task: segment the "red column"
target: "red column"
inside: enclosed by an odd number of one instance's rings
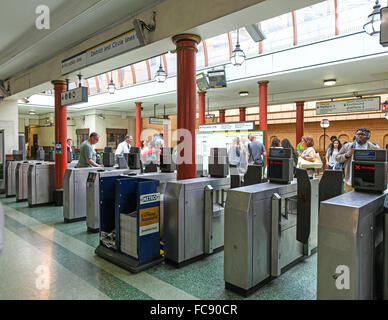
[[[56,149],[55,162],[55,174],[56,190],[63,188],[63,180],[65,171],[67,168],[67,107],[61,105],[61,93],[67,91],[67,86],[66,81],[60,80],[51,81],[54,86],[55,96],[55,143],[61,143],[62,147],[62,153],[57,153]]]
[[[267,130],[267,90],[268,82],[270,81],[260,81],[258,82],[259,86],[259,120],[260,118],[259,130],[265,130],[265,146],[267,150],[267,142],[268,140],[267,135],[268,137]]]
[[[225,123],[225,109],[220,109],[219,112],[219,122],[221,123]]]
[[[245,107],[241,107],[240,109],[239,107],[239,112],[240,112],[239,114],[240,118],[240,122],[245,122],[246,120],[246,109]]]
[[[176,46],[177,60],[177,130],[186,129],[191,135],[190,140],[191,146],[191,160],[185,161],[177,165],[177,180],[191,179],[196,177],[196,139],[195,135],[196,125],[196,58],[197,46],[201,39],[199,36],[191,34],[181,34],[173,37],[173,41]],[[177,154],[178,160],[179,162],[185,154],[185,148]],[[178,143],[183,142],[184,138],[180,137]],[[184,146],[186,147],[190,144],[188,143]]]
[[[141,134],[141,120],[142,122],[141,115],[141,108],[142,102],[135,102],[136,104],[136,147],[141,147],[141,138],[140,140]]]
[[[205,101],[206,91],[200,91],[198,92],[199,98],[199,125],[205,124]]]
[[[301,138],[304,134],[304,103],[303,101],[299,101],[297,102],[296,103],[296,142],[295,146],[298,144]]]

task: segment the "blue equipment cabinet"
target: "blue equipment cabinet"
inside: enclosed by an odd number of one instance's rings
[[[160,181],[144,179],[136,177],[131,178],[121,177],[105,177],[100,179],[100,244],[96,250],[96,254],[134,273],[142,271],[163,261],[163,257],[160,254],[160,194],[156,191]]]

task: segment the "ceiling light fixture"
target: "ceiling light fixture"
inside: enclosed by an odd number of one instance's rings
[[[378,0],[376,0],[374,7],[373,5],[373,10],[371,14],[368,17],[364,25],[363,26],[364,31],[369,35],[371,36],[376,35],[380,33],[381,25],[381,17],[380,13],[381,7]]]
[[[237,29],[237,41],[235,49],[234,49],[230,58],[231,63],[235,66],[239,66],[243,64],[245,60],[246,57],[243,51],[240,47],[239,40],[239,29]]]
[[[160,56],[160,65],[158,70],[155,75],[154,79],[159,83],[162,83],[166,81],[167,75],[162,66],[162,56]]]
[[[114,94],[116,89],[115,85],[113,81],[112,72],[111,73],[111,80],[108,86],[108,91],[110,94]]]
[[[243,91],[239,92],[239,95],[242,96],[248,96],[249,94],[249,92],[247,91]]]
[[[31,110],[27,113],[30,115],[36,115],[36,112],[32,110]]]
[[[325,86],[332,86],[336,85],[336,79],[327,79],[329,80],[324,80],[323,82]]]
[[[101,114],[100,113],[97,117],[102,120],[105,120],[105,117]]]

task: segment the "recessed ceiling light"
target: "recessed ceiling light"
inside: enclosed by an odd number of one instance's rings
[[[327,79],[329,80],[324,80],[323,82],[325,86],[334,86],[336,83],[336,79]]]
[[[36,112],[32,110],[31,110],[27,113],[30,115],[36,115]]]
[[[247,91],[243,91],[239,92],[239,95],[242,96],[248,96],[249,94],[249,92]]]

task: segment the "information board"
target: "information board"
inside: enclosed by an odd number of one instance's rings
[[[375,111],[380,111],[380,104],[381,100],[380,97],[369,97],[367,98],[351,99],[334,101],[320,102],[316,102],[316,114],[319,115],[327,114],[348,113],[360,112]]]
[[[265,131],[259,130],[261,131],[248,130],[250,131],[239,131],[217,132],[198,132],[196,135],[196,150],[197,156],[203,157],[203,167],[206,171],[208,167],[208,158],[210,154],[210,149],[216,147],[229,149],[232,144],[234,138],[239,137],[241,142],[242,140],[247,147],[249,142],[248,137],[249,134],[255,134],[257,141],[258,141],[264,144]]]

